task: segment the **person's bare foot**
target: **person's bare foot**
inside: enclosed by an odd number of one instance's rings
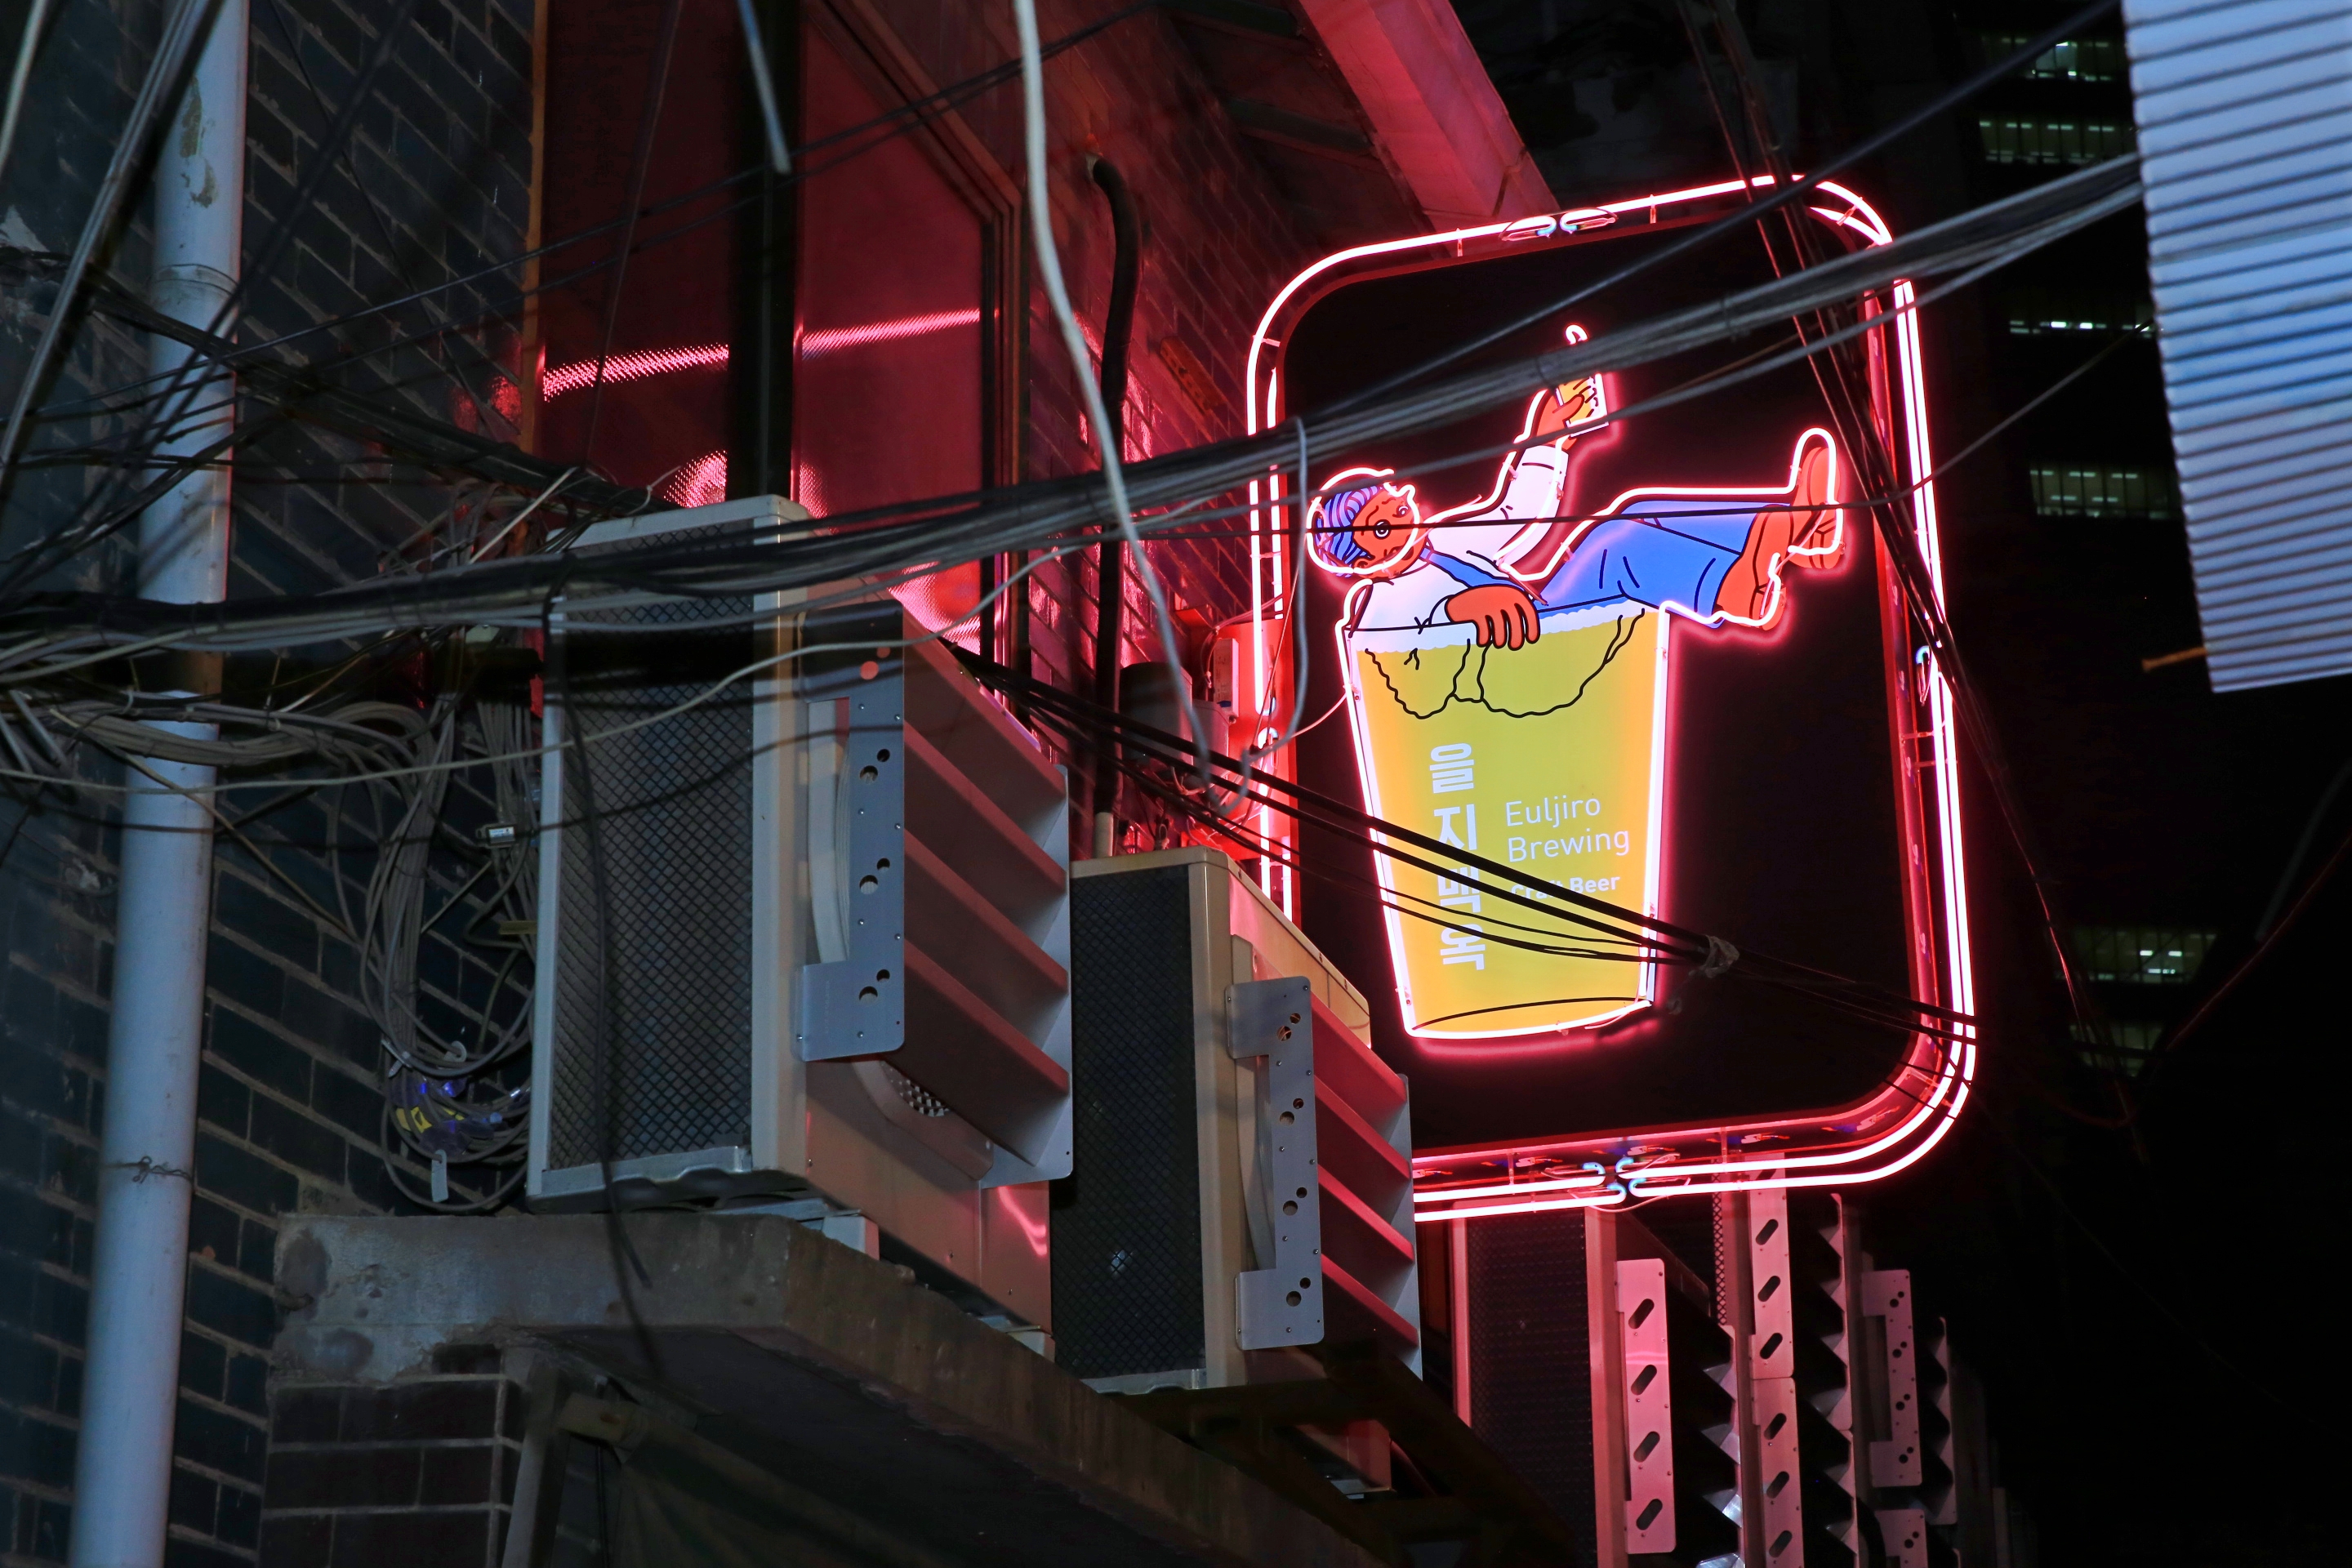
[[[1801,522],[1789,547],[1791,558],[1804,565],[1827,568],[1843,562],[1844,542],[1841,511],[1837,506],[1834,449],[1826,432],[1809,432],[1814,438],[1802,444],[1791,508]]]
[[[1788,564],[1832,567],[1843,558],[1843,538],[1834,495],[1835,471],[1833,449],[1825,432],[1810,431],[1801,439],[1795,484],[1789,506],[1759,513],[1744,549],[1727,573],[1717,592],[1716,608],[1747,623],[1763,625],[1777,619],[1784,595],[1778,590],[1777,573]]]

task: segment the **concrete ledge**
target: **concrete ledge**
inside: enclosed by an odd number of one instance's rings
[[[625,1237],[651,1280],[632,1283],[643,1331],[632,1323],[619,1287],[606,1220],[595,1215],[491,1219],[297,1217],[278,1237],[278,1288],[296,1303],[274,1352],[281,1382],[369,1383],[426,1371],[441,1346],[531,1340],[551,1342],[697,1412],[695,1431],[957,1556],[976,1562],[1254,1563],[1297,1568],[1359,1568],[1377,1561],[1252,1479],[1161,1432],[887,1266],[779,1217],[646,1213],[628,1217]]]

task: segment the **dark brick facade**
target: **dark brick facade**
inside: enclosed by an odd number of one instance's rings
[[[379,825],[352,791],[224,795],[235,833],[218,838],[169,1556],[174,1565],[370,1562],[396,1535],[402,1562],[493,1562],[511,1471],[514,1390],[490,1372],[434,1382],[432,1399],[475,1405],[428,1430],[399,1425],[414,1392],[279,1393],[273,1436],[267,1355],[278,1318],[270,1265],[278,1219],[292,1212],[400,1210],[379,1146],[383,1058],[361,997],[353,921]],[[397,39],[350,142],[248,300],[241,340],[259,343],[488,268],[488,275],[419,303],[282,342],[285,359],[334,369],[338,381],[502,438],[527,426],[525,318],[516,303],[532,219],[535,14],[530,0],[425,0],[411,35]],[[0,790],[0,1563],[60,1562],[67,1551],[105,1069],[118,846],[110,795],[40,793],[5,780]],[[1109,219],[1083,164],[1089,151],[1113,157],[1135,187],[1148,226],[1132,358],[1129,450],[1139,457],[1239,432],[1245,336],[1272,291],[1320,250],[1221,112],[1166,17],[1147,11],[1050,66],[1056,222],[1079,310],[1098,328],[1108,287]],[[315,427],[278,426],[238,450],[231,595],[302,595],[379,572],[449,513],[449,488]],[[68,250],[152,47],[161,9],[149,0],[57,7],[0,200],[8,245]],[[335,0],[254,0],[246,237],[248,269],[286,223],[389,10]],[[1071,371],[1035,289],[1030,289],[1022,452],[1028,478],[1091,468]],[[915,0],[877,6],[935,79],[953,82],[1011,56],[1010,16]],[[1037,673],[1065,683],[1090,665],[1091,563],[1045,575],[1035,593]],[[146,374],[144,342],[97,321],[79,331],[45,400],[54,404],[132,384]],[[105,478],[101,469],[27,468],[0,509],[0,553],[42,533]],[[479,1007],[493,981],[477,952],[436,930],[420,962],[428,1005],[459,1016]],[[1221,617],[1245,595],[1239,552],[1152,552],[1180,598]],[[50,300],[39,288],[0,297],[0,385],[25,364]],[[1011,175],[1020,175],[1017,92],[1001,87],[965,110],[976,134]],[[1204,410],[1174,383],[1155,347],[1172,336],[1206,364],[1224,405]],[[52,575],[47,585],[121,589],[129,552],[119,540]],[[129,433],[125,416],[102,411],[42,424],[34,446],[72,446]],[[109,263],[124,286],[142,292],[149,268],[143,213],[135,200]],[[1102,13],[1092,1],[1045,7],[1049,36]],[[1150,617],[1138,589],[1129,606],[1130,658],[1149,656]],[[266,658],[242,675],[258,690],[281,673]],[[368,1521],[407,1510],[392,1536]],[[340,650],[287,669],[331,667]]]
[[[188,1568],[252,1562],[262,1539],[275,1220],[293,1211],[396,1209],[377,1141],[383,1103],[377,1037],[358,999],[358,952],[340,910],[364,889],[374,826],[353,790],[338,822],[323,797],[249,792],[223,797],[240,835],[218,839],[168,1561]],[[67,1551],[111,973],[116,838],[109,796],[30,795],[12,783],[0,796],[0,1562],[58,1562]],[[475,270],[522,250],[530,210],[532,5],[426,0],[411,36],[398,40],[347,149],[273,268],[257,278],[241,337],[257,342]],[[235,489],[231,595],[305,593],[374,572],[451,503],[446,488],[385,467],[347,468],[367,454],[324,434],[280,431],[243,447]],[[8,244],[68,249],[152,45],[156,7],[134,3],[59,7],[36,70],[25,130],[0,191]],[[255,0],[245,238],[248,266],[286,218],[386,12],[323,0]],[[288,357],[316,363],[433,326],[489,316],[487,327],[359,363],[341,378],[473,427],[510,434],[519,344],[505,321],[520,274],[511,268],[407,310],[285,344]],[[47,398],[58,402],[136,382],[145,372],[143,344],[100,325],[83,331]],[[0,543],[13,550],[81,498],[82,471],[36,468],[8,495]],[[48,303],[38,292],[0,310],[0,384],[14,387]],[[472,955],[428,938],[426,982],[461,1005],[487,988]],[[126,582],[127,551],[97,551],[52,583],[105,588]],[[113,274],[141,290],[148,269],[143,207],[134,201]],[[124,421],[100,417],[37,430],[36,447],[122,434]],[[325,849],[342,843],[341,889]]]
[[[500,1561],[521,1453],[527,1395],[524,1386],[500,1374],[499,1352],[485,1346],[478,1356],[444,1355],[446,1366],[481,1368],[372,1386],[288,1383],[276,1389],[268,1468],[268,1516],[262,1528],[260,1561],[268,1568],[390,1568],[394,1564],[490,1565]]]
[[[1280,198],[1255,154],[1210,93],[1173,22],[1147,12],[1047,63],[1049,161],[1056,238],[1075,310],[1091,332],[1099,332],[1108,307],[1114,249],[1108,205],[1090,180],[1086,159],[1096,153],[1116,163],[1134,192],[1144,230],[1129,363],[1126,456],[1139,458],[1243,434],[1244,361],[1249,335],[1274,293],[1328,248]],[[1027,478],[1087,472],[1097,466],[1083,424],[1083,397],[1042,289],[1030,291],[1027,402],[1023,453]],[[1095,582],[1091,554],[1069,570],[1041,570],[1034,635],[1038,679],[1065,685],[1091,668]],[[965,76],[1013,53],[1010,11],[976,13],[969,26],[942,32],[925,0],[888,0],[878,6],[941,81]],[[1229,615],[1247,605],[1246,547],[1147,547],[1176,601]],[[1024,179],[1018,95],[1009,89],[982,98],[967,111],[975,131],[1010,174]],[[1172,336],[1208,369],[1223,405],[1203,410],[1176,383],[1156,349]],[[1123,663],[1159,657],[1148,602],[1129,571]],[[1075,28],[1096,11],[1090,5],[1040,5],[1040,30],[1049,37]]]

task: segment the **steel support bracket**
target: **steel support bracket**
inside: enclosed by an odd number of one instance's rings
[[[1864,1271],[1860,1279],[1863,1315],[1883,1321],[1881,1377],[1888,1424],[1885,1439],[1868,1442],[1871,1482],[1880,1488],[1917,1488],[1923,1483],[1916,1352],[1910,1274],[1906,1269]]]
[[[813,886],[837,887],[846,957],[803,966],[794,1049],[803,1062],[868,1057],[897,1051],[905,1040],[905,787],[904,655],[898,649],[877,649],[875,659],[805,682],[811,698],[838,697],[846,703],[846,725],[835,737],[839,754],[831,801],[811,798],[811,824],[831,826],[812,833],[811,858],[832,857],[831,878],[812,876]]]
[[[1311,986],[1303,976],[1237,983],[1227,990],[1228,1053],[1254,1068],[1255,1149],[1243,1152],[1255,1168],[1254,1235],[1271,1238],[1270,1260],[1261,1249],[1261,1267],[1235,1277],[1237,1336],[1244,1351],[1319,1343],[1325,1333],[1317,1152]]]

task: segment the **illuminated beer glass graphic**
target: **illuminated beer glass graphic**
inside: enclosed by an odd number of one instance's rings
[[[1310,714],[1295,747],[1302,786],[1352,797],[1401,837],[1365,845],[1312,832],[1280,847],[1306,875],[1300,922],[1375,1000],[1378,1047],[1414,1080],[1416,1215],[1446,1221],[1764,1186],[1854,1185],[1915,1166],[1939,1144],[1970,1100],[1978,1053],[1960,748],[1937,637],[1944,587],[1931,394],[1915,288],[1898,278],[1838,307],[1861,334],[1830,358],[1758,363],[1748,343],[1623,354],[1599,379],[1571,379],[1335,450],[1309,479],[1313,615],[1334,632],[1305,675]],[[1276,291],[1247,346],[1246,427],[1311,429],[1427,367],[1525,371],[1576,319],[1599,342],[1639,321],[1706,310],[1779,275],[1747,234],[1761,177],[1628,193],[1603,205],[1349,247],[1316,261]],[[1295,478],[1275,470],[1250,491],[1253,602],[1287,626]],[[1895,242],[1865,198],[1827,180],[1788,209],[1831,255],[1855,256]],[[1894,1002],[1880,1017],[1768,980],[1771,964],[1798,964]],[[1646,963],[1643,921],[1673,942],[1675,963]],[[1596,930],[1548,891],[1601,903]]]
[[[1516,650],[1481,647],[1466,626],[1341,629],[1368,805],[1377,815],[1565,887],[1648,912],[1655,908],[1665,630],[1660,616],[1639,609],[1559,612],[1542,616],[1538,639]],[[1649,964],[1553,955],[1489,939],[1490,922],[1524,921],[1525,912],[1503,902],[1487,909],[1472,876],[1451,879],[1381,858],[1384,883],[1401,900],[1459,918],[1444,926],[1389,913],[1391,948],[1408,1026],[1423,1036],[1473,1037],[1601,1024],[1648,1001],[1653,983]]]
[[[1340,659],[1367,805],[1376,815],[1549,884],[1653,915],[1658,905],[1672,623],[1766,629],[1782,614],[1791,568],[1834,566],[1843,552],[1834,442],[1818,428],[1797,435],[1787,475],[1777,486],[1633,489],[1588,517],[1562,513],[1574,447],[1607,412],[1604,386],[1595,377],[1539,393],[1528,405],[1520,442],[1485,499],[1423,520],[1413,489],[1378,468],[1346,469],[1319,487],[1314,526],[1315,558],[1351,585],[1339,628]],[[1474,1039],[1596,1026],[1645,1005],[1654,997],[1654,967],[1632,953],[1580,951],[1554,930],[1538,934],[1464,867],[1459,879],[1381,856],[1375,863],[1391,902],[1438,919],[1386,914],[1390,950],[1406,1028],[1424,1039]]]

